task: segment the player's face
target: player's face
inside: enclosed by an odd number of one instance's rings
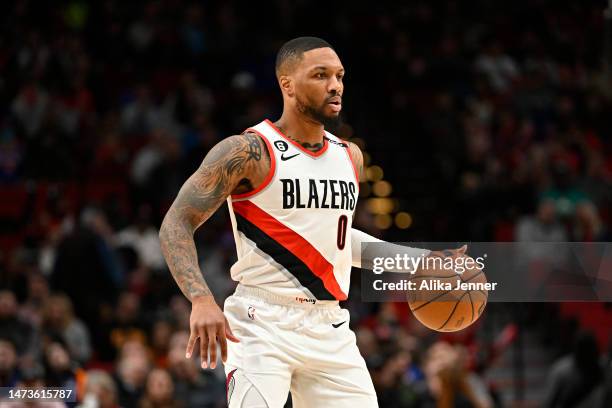
[[[342,106],[342,101],[344,69],[337,54],[330,48],[319,48],[305,52],[294,73],[296,106],[299,111],[328,128],[337,124]]]

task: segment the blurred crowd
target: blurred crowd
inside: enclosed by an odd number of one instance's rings
[[[410,229],[379,229],[366,209],[361,207],[356,224],[375,235],[394,241],[609,241],[612,222],[612,155],[610,151],[612,88],[602,68],[604,22],[602,1],[519,1],[502,4],[491,0],[426,2],[325,2],[275,0],[264,7],[257,2],[164,0],[35,2],[18,0],[0,4],[0,325],[0,385],[33,384],[76,388],[81,406],[124,407],[224,407],[225,381],[222,369],[201,371],[196,360],[184,359],[190,307],[171,278],[160,252],[156,229],[182,183],[216,142],[266,118],[277,119],[283,106],[274,76],[274,55],[283,42],[298,35],[320,35],[336,47],[347,71],[343,136],[360,144],[369,162],[381,165],[401,208],[413,214]],[[494,406],[502,403],[485,372],[516,337],[516,321],[493,322],[495,304],[482,323],[458,336],[436,336],[415,322],[404,304],[361,304],[357,278],[347,307],[383,407]],[[221,209],[196,235],[200,265],[220,304],[233,290],[228,271],[236,254],[226,212]],[[548,343],[551,356],[568,352],[579,328],[558,327],[564,341]],[[603,396],[610,387],[604,369],[576,392],[584,398],[598,386]],[[549,322],[555,315],[530,311],[531,328]]]

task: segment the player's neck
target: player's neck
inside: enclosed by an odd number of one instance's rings
[[[316,151],[323,146],[324,127],[321,124],[306,118],[297,116],[284,112],[280,119],[274,123],[283,134],[310,150]]]

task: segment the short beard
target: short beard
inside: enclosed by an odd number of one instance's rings
[[[310,105],[304,103],[297,99],[297,108],[299,112],[305,115],[311,119],[323,125],[325,130],[333,134],[337,133],[343,123],[342,118],[340,113],[338,116],[332,117],[326,116],[323,112],[323,108],[318,109]]]

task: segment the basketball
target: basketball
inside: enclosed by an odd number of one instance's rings
[[[429,263],[424,267],[419,268],[409,281],[416,283],[413,290],[408,291],[408,302],[411,310],[416,318],[424,325],[433,330],[443,332],[452,332],[461,330],[473,324],[482,314],[487,303],[488,293],[492,284],[488,282],[482,269],[475,263],[473,258],[466,255],[461,255],[454,258],[433,257],[428,259],[438,261]],[[455,269],[446,267],[451,259],[458,265],[464,265]]]

